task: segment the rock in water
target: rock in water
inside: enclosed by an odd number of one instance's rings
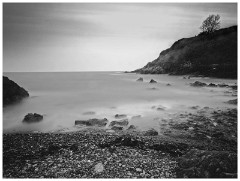
[[[218,87],[228,87],[228,85],[224,83],[220,84],[218,84]]]
[[[100,173],[104,171],[104,167],[102,163],[97,163],[99,164],[95,165],[94,170],[96,173]]]
[[[163,106],[159,105],[157,108],[157,110],[162,111],[164,111],[166,108]]]
[[[237,99],[233,99],[235,100],[230,100],[225,103],[237,105]]]
[[[108,121],[106,118],[102,119],[98,119],[94,118],[95,119],[83,120],[77,120],[75,121],[75,125],[80,125],[93,126],[97,126],[101,127],[106,126],[106,125]]]
[[[119,125],[122,126],[127,126],[129,122],[128,123],[128,119],[125,119],[117,121],[112,121],[109,126]]]
[[[212,87],[217,87],[217,85],[213,83],[211,83],[207,86]]]
[[[92,111],[87,111],[89,112],[84,112],[83,115],[94,115],[96,113]]]
[[[127,117],[127,115],[125,114],[116,114],[115,117],[116,118],[118,119]]]
[[[113,126],[111,129],[115,131],[119,131],[123,130],[123,127],[117,126]]]
[[[152,78],[149,83],[157,83],[157,81],[153,80]]]
[[[22,98],[29,97],[29,93],[23,88],[21,87],[13,81],[11,80],[7,77],[3,76],[3,106],[13,103],[22,99]]]
[[[198,81],[193,82],[195,83],[190,83],[191,86],[198,87],[202,87],[207,85],[208,84]]]
[[[34,113],[29,113],[24,117],[23,122],[30,123],[38,122],[42,120],[43,120],[43,116],[39,114],[35,113],[33,114]]]
[[[151,130],[146,131],[144,135],[145,136],[157,136],[158,134],[159,133],[155,130],[153,129],[149,129]]]
[[[133,125],[130,125],[127,130],[133,130],[137,128]]]
[[[137,78],[137,81],[143,82],[143,78],[141,76],[138,80]]]

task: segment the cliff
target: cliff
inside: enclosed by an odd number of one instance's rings
[[[29,96],[29,94],[25,89],[21,87],[13,81],[11,80],[7,77],[3,76],[3,106],[19,101],[23,98]]]
[[[211,34],[207,34],[201,33],[197,36],[189,38],[184,38],[177,41],[169,48],[161,52],[158,58],[148,64],[142,68],[138,69],[132,72],[144,74],[165,74],[165,73],[177,75],[191,74],[198,75],[223,78],[237,78],[237,26],[233,26],[228,28],[218,30]]]

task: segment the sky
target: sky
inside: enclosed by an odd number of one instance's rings
[[[142,67],[159,56],[160,52],[168,48],[177,40],[183,38],[191,37],[199,34],[202,21],[207,18],[210,14],[220,14],[221,28],[237,25],[237,3],[140,3],[3,3],[3,72],[38,72],[71,71],[130,71]]]

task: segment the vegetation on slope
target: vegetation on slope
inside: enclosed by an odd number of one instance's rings
[[[237,26],[233,26],[228,28],[218,30],[210,34],[205,33],[201,33],[197,36],[189,38],[184,38],[177,41],[168,49],[165,50],[160,53],[159,57],[142,68],[138,69],[133,72],[145,74],[160,74],[167,73],[176,75],[191,74],[200,75],[223,78],[237,78]]]

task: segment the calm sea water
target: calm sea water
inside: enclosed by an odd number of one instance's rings
[[[3,108],[3,132],[37,131],[45,132],[58,131],[77,130],[82,129],[74,126],[75,120],[95,118],[106,118],[110,121],[115,120],[114,114],[126,114],[131,124],[137,125],[139,129],[144,130],[154,127],[155,129],[160,130],[159,122],[163,119],[168,118],[176,113],[191,111],[190,106],[210,107],[222,109],[235,107],[237,106],[224,103],[229,100],[237,98],[228,93],[229,88],[207,88],[209,87],[198,88],[192,87],[188,84],[197,80],[204,82],[235,84],[238,80],[199,78],[185,79],[181,76],[155,75],[149,75],[127,74],[119,72],[79,72],[75,73],[3,73],[8,77],[30,92],[30,97],[16,104],[8,106]],[[30,124],[22,123],[23,118],[28,113],[38,113],[44,115],[44,119],[39,123]],[[157,85],[147,83],[152,79],[158,81]],[[165,108],[165,110],[156,110],[153,106],[160,106]],[[138,77],[143,77],[144,82],[137,82]],[[95,112],[92,115],[86,114],[86,112]],[[168,82],[172,86],[165,86]],[[142,117],[133,117],[140,115]]]

